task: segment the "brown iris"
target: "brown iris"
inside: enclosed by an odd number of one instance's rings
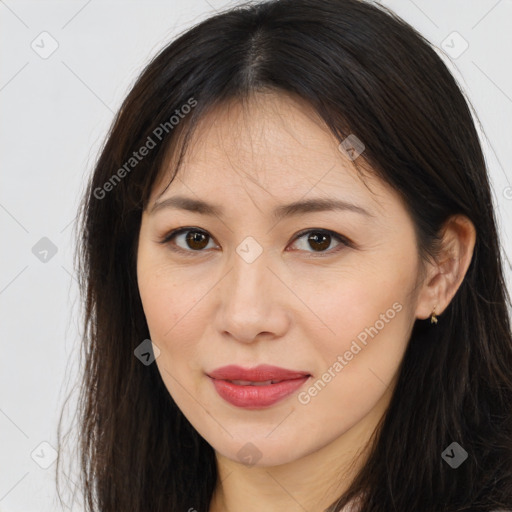
[[[319,250],[323,250],[328,248],[330,244],[331,239],[330,235],[324,233],[312,232],[308,237],[308,242],[311,244],[312,241],[314,244],[320,244],[316,246]],[[316,248],[313,245],[312,248]]]
[[[200,250],[207,246],[209,237],[207,234],[197,231],[189,231],[186,236],[186,241],[191,249]]]

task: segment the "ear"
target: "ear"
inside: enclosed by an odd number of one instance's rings
[[[428,262],[424,279],[420,286],[416,310],[416,318],[425,319],[430,318],[434,305],[436,315],[442,314],[456,293],[463,280],[472,259],[476,236],[476,231],[473,224],[466,216],[458,214],[450,217],[443,226],[441,231],[442,235],[441,250],[435,262]]]

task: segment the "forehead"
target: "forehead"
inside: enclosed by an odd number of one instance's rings
[[[376,210],[383,206],[390,191],[380,178],[370,172],[365,174],[364,182],[353,163],[339,147],[339,142],[309,104],[300,98],[278,93],[256,93],[244,101],[234,100],[217,105],[201,118],[192,135],[178,173],[178,178],[168,187],[170,172],[164,172],[152,192],[152,200],[168,196],[171,190],[192,193],[197,196],[236,197],[241,190],[250,191],[250,195],[266,195],[281,203],[304,196],[337,195],[349,200],[372,202]],[[358,163],[360,169],[369,169],[360,156]]]

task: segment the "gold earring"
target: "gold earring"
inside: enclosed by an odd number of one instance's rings
[[[437,324],[438,320],[437,319],[437,315],[436,317],[435,310],[437,305],[435,305],[432,311],[430,319],[432,325],[433,323]]]

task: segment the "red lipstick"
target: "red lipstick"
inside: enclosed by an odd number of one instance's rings
[[[244,408],[255,409],[267,407],[285,398],[302,386],[310,377],[309,372],[291,370],[269,365],[261,365],[247,369],[233,365],[227,365],[208,373],[218,394],[225,400],[233,405]]]

